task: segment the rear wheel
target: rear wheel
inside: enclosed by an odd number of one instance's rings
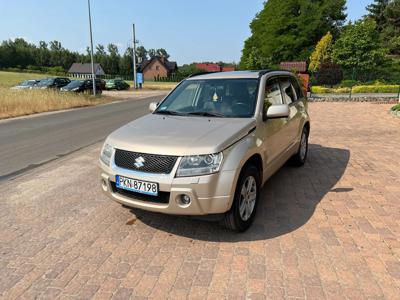
[[[308,152],[308,140],[309,132],[307,128],[305,127],[304,126],[302,133],[298,152],[292,157],[291,162],[293,165],[298,166],[303,166],[306,160]]]
[[[234,201],[230,210],[224,215],[224,225],[229,229],[242,232],[248,229],[254,220],[259,196],[260,182],[260,177],[258,169],[254,165],[249,165],[243,170],[238,181],[234,197]]]

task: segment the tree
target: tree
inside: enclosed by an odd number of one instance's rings
[[[137,61],[140,62],[147,60],[148,51],[146,50],[144,46],[140,46],[136,48],[136,53]]]
[[[162,58],[168,59],[170,56],[164,48],[161,48],[156,50],[157,56],[164,57]]]
[[[105,69],[106,67],[106,72],[109,74],[119,74],[119,66],[120,56],[118,48],[115,44],[110,43],[107,47],[107,50],[109,54],[107,57],[106,62]]]
[[[389,3],[385,10],[384,14],[386,22],[385,26],[381,29],[381,40],[388,49],[389,53],[396,55],[400,55],[400,0],[394,0]]]
[[[374,3],[371,4],[367,6],[367,11],[369,12],[368,17],[372,18],[376,23],[377,24],[377,28],[379,32],[383,29],[386,23],[386,20],[385,11],[390,1],[388,0],[374,0]]]
[[[154,49],[150,49],[148,50],[148,54],[150,58],[150,59],[156,56],[157,56],[157,51]]]
[[[340,37],[336,42],[334,46],[333,54],[335,62],[339,64],[343,68],[348,71],[352,71],[355,75],[372,70],[384,61],[385,53],[385,49],[382,49],[379,40],[379,34],[377,30],[375,21],[368,19],[363,19],[365,20],[358,21],[352,24],[347,25]]]
[[[178,75],[183,76],[181,77],[186,77],[193,74],[201,72],[202,71],[198,69],[195,64],[186,64],[184,65],[179,67],[178,71]]]
[[[400,28],[400,0],[394,0],[390,2],[386,8],[385,13],[385,17],[390,25]]]
[[[307,60],[316,44],[329,30],[334,37],[337,36],[346,19],[345,8],[346,0],[322,0],[318,1],[304,0],[270,0],[265,2],[263,10],[256,15],[255,19],[251,22],[250,26],[252,34],[245,42],[241,60],[241,68],[264,68],[269,66],[265,64],[278,64],[282,61],[291,60]]]
[[[318,43],[310,58],[310,62],[309,69],[312,72],[317,72],[321,64],[325,63],[332,62],[333,41],[333,37],[331,33],[329,31]]]
[[[132,58],[133,49],[130,47],[128,47],[121,58],[119,67],[121,75],[132,76],[133,79],[133,56]]]

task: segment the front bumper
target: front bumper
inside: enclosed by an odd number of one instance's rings
[[[110,168],[100,161],[101,174],[100,179],[103,192],[112,199],[127,206],[155,212],[177,215],[203,215],[224,213],[230,209],[233,198],[233,186],[235,183],[235,171],[221,171],[217,173],[203,176],[175,178],[176,169],[179,164],[179,159],[174,168],[170,174],[156,174],[137,172],[117,167],[113,162]],[[115,176],[118,175],[139,180],[141,180],[159,183],[159,192],[163,195],[162,199],[155,197],[148,197],[140,195],[130,194],[115,187]],[[191,200],[189,205],[182,205],[179,200],[182,194],[188,195]]]

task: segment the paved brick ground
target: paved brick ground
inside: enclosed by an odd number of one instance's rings
[[[0,298],[74,299],[183,298],[211,299],[234,298],[263,299],[297,298],[316,299],[400,299],[400,119],[395,119],[387,113],[389,106],[357,103],[315,103],[309,105],[313,120],[309,161],[302,169],[285,167],[274,176],[264,189],[256,221],[252,229],[243,234],[228,232],[215,224],[189,219],[128,210],[104,197],[98,187],[96,161],[99,146],[90,148],[36,170],[15,180],[0,184]]]

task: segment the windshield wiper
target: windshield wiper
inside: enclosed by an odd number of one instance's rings
[[[159,110],[161,111],[157,111],[154,113],[158,114],[173,115],[181,116],[185,114],[176,111],[166,110]]]
[[[200,111],[196,112],[191,112],[186,114],[189,115],[200,116],[211,117],[221,117],[219,118],[226,117],[222,114],[216,113],[211,112]]]

